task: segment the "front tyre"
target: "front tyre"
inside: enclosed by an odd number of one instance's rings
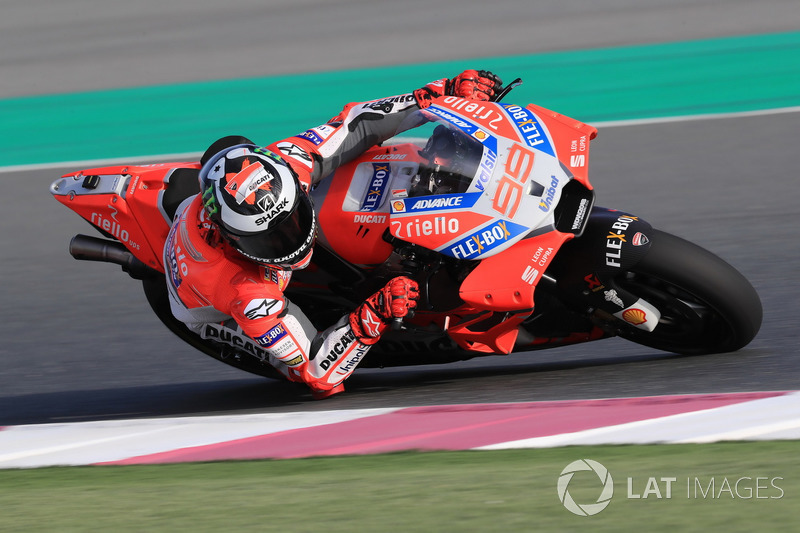
[[[621,287],[655,305],[662,314],[656,330],[649,332],[626,325],[618,331],[618,335],[639,344],[684,355],[694,355],[735,351],[747,345],[758,333],[762,320],[762,307],[759,296],[746,278],[725,261],[708,251],[679,237],[654,229],[648,254],[618,281]]]

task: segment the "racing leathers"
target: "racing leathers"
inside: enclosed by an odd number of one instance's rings
[[[171,308],[173,315],[201,337],[224,343],[269,363],[290,380],[307,383],[316,399],[343,391],[343,381],[348,378],[394,318],[402,318],[414,309],[418,292],[416,282],[405,277],[396,278],[350,313],[319,333],[300,308],[285,297],[284,292],[291,279],[292,271],[256,263],[240,254],[221,238],[204,211],[201,196],[188,197],[178,208],[164,248],[164,261]],[[269,150],[281,156],[297,175],[302,188],[307,191],[336,168],[398,132],[404,119],[421,107],[428,107],[431,97],[447,93],[474,99],[488,100],[499,85],[499,79],[487,72],[468,71],[452,80],[438,80],[414,92],[366,102],[351,103],[327,123],[267,146]]]

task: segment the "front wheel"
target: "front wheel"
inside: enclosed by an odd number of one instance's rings
[[[662,314],[659,323],[652,333],[626,325],[617,330],[618,335],[639,344],[680,354],[692,355],[735,351],[747,345],[758,333],[762,320],[762,307],[759,296],[746,278],[725,261],[708,251],[679,237],[657,230],[652,230],[651,246],[646,256],[617,282],[620,286],[657,307]]]

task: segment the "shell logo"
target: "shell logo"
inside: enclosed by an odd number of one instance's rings
[[[642,309],[635,308],[625,310],[622,314],[622,318],[627,322],[634,325],[639,325],[645,323],[647,319],[646,314]]]
[[[392,205],[394,212],[404,212],[405,210],[405,203],[402,201],[399,200],[392,202]]]

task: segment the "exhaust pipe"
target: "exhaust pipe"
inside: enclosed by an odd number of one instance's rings
[[[69,249],[70,254],[77,260],[105,262],[121,265],[123,271],[127,272],[132,278],[141,280],[160,275],[160,273],[139,260],[119,242],[79,234],[74,236],[70,242]]]

